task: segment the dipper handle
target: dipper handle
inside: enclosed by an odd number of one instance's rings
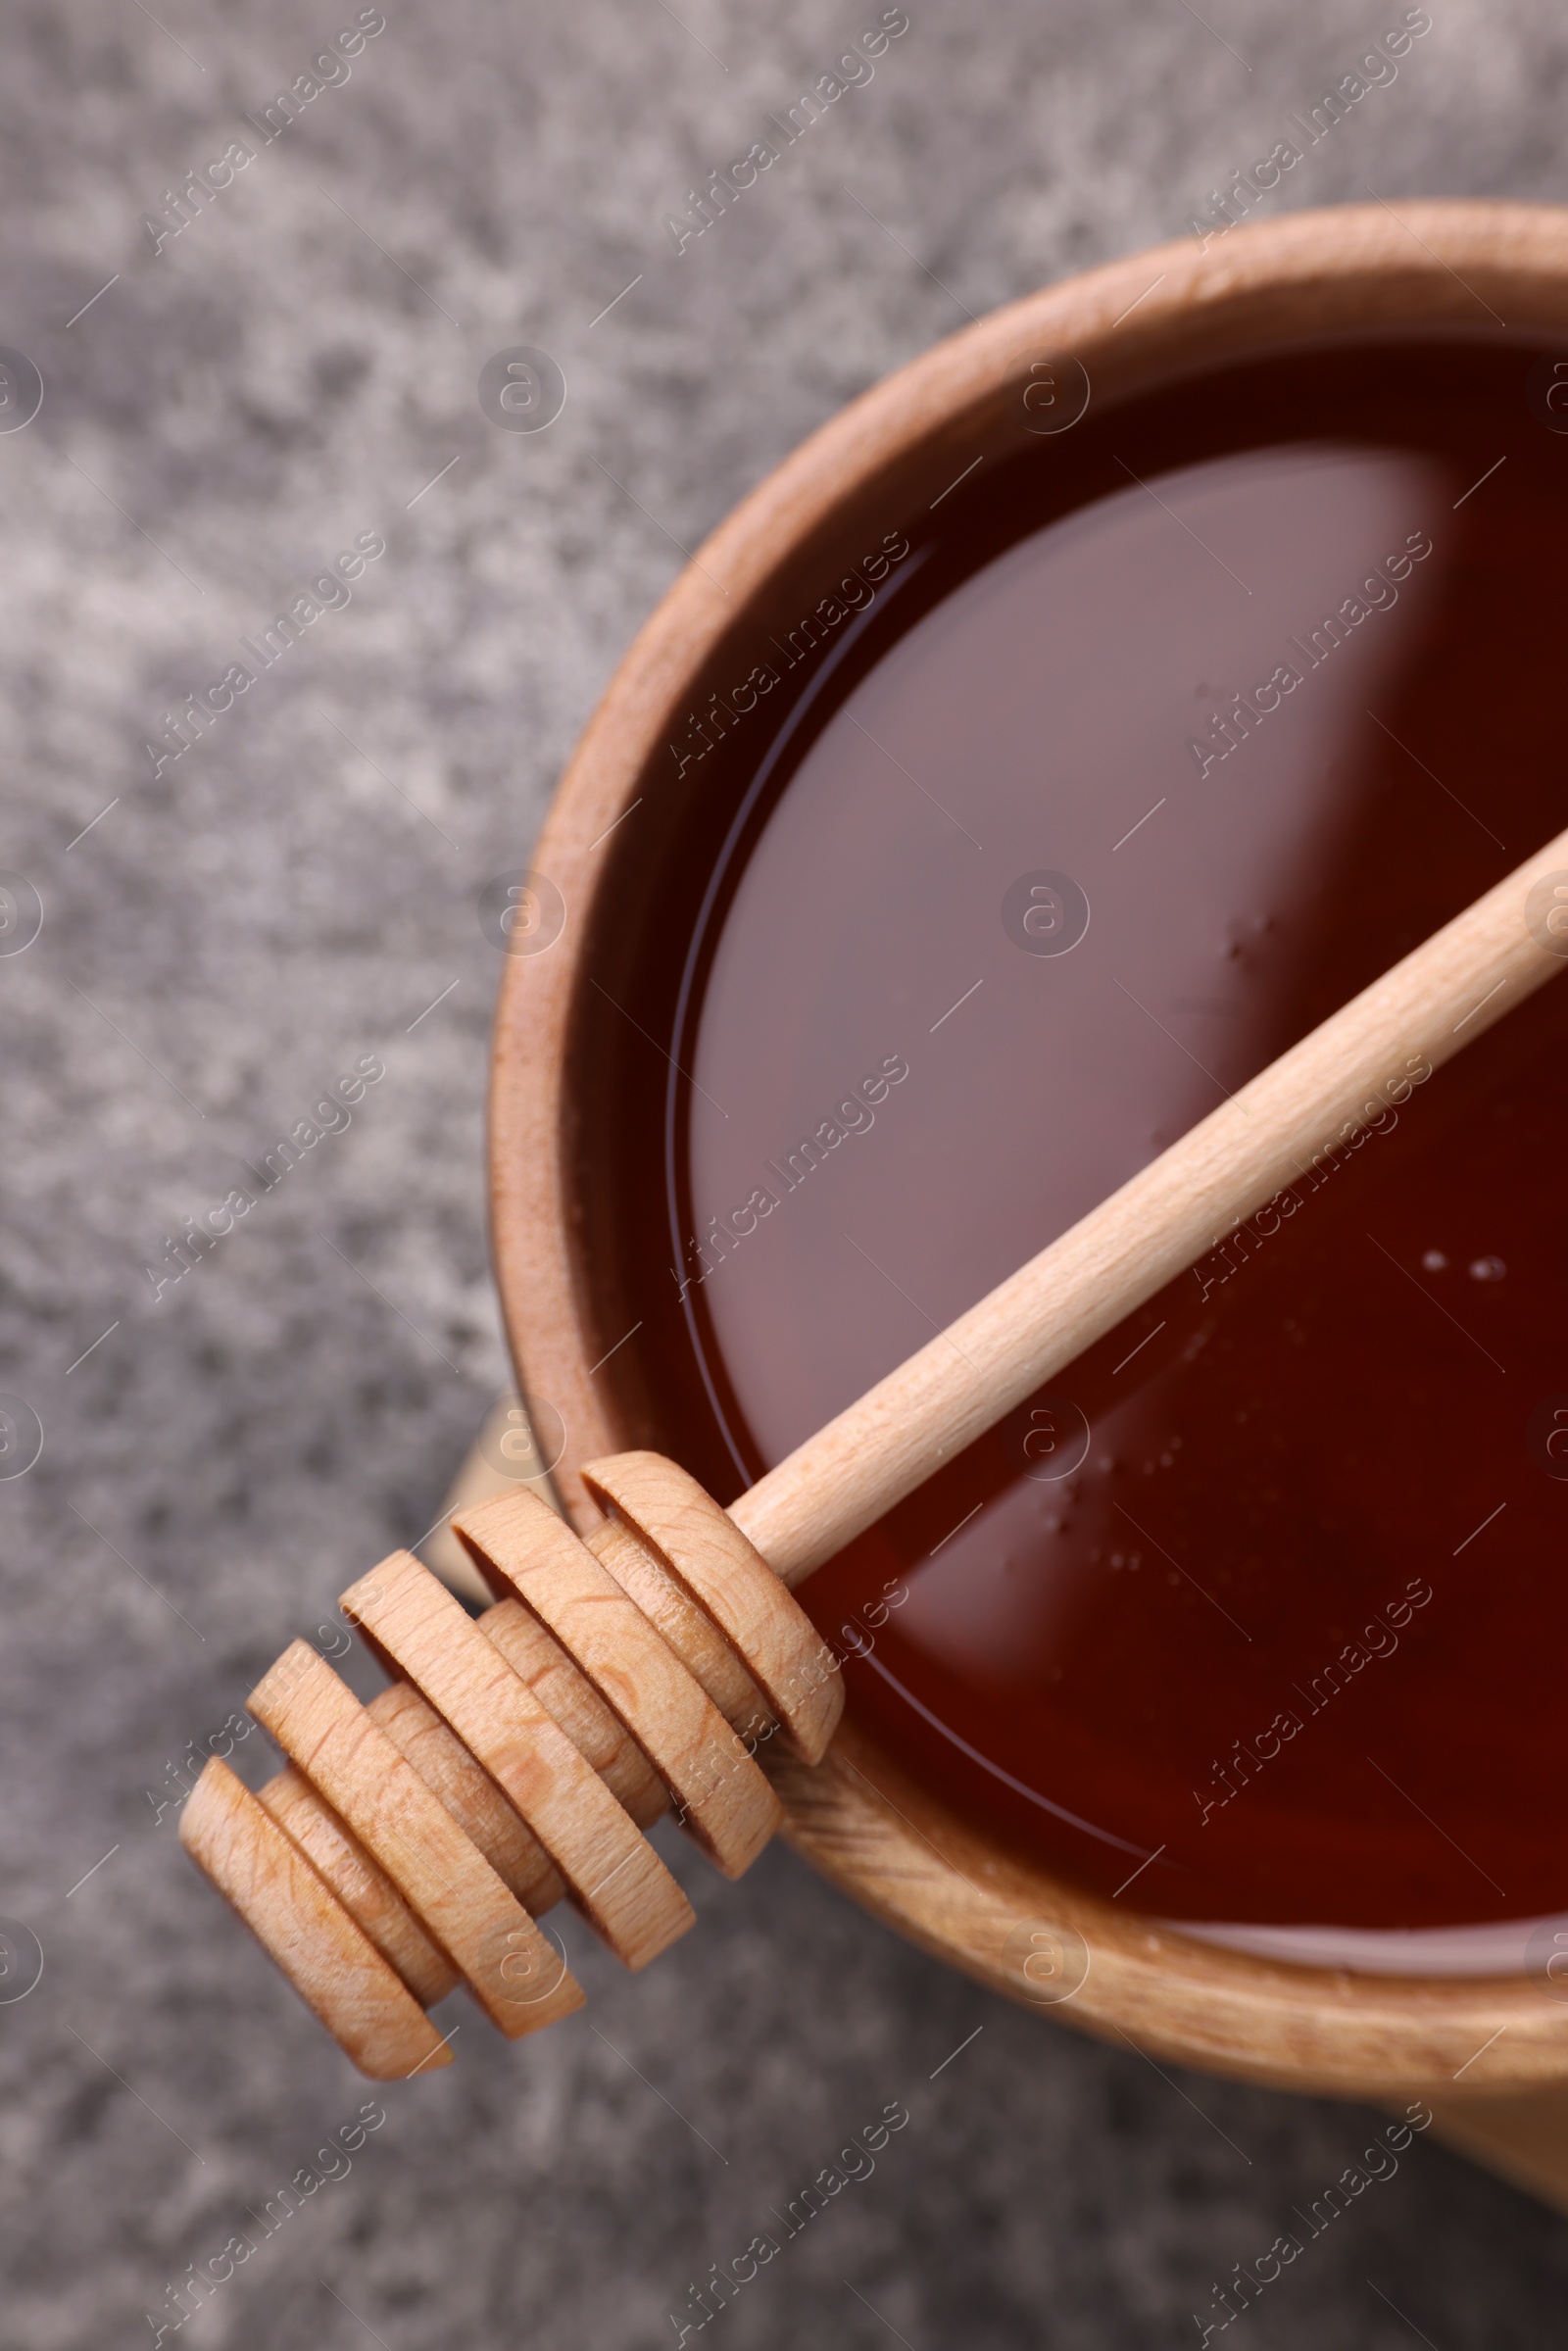
[[[1562,968],[1568,955],[1568,831],[1564,831],[1259,1074],[1113,1194],[768,1472],[731,1506],[731,1517],[788,1586],[797,1585],[1279,1192],[1308,1172],[1314,1159],[1381,1119],[1419,1083]]]

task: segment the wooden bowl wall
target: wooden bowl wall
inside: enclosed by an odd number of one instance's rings
[[[567,1511],[581,1531],[598,1519],[577,1475],[581,1462],[645,1441],[632,1382],[613,1360],[593,1371],[619,1335],[593,1325],[583,1252],[594,1245],[572,1186],[574,1106],[595,1084],[587,971],[626,893],[636,893],[638,858],[610,828],[641,797],[644,824],[670,820],[680,802],[667,744],[709,689],[744,674],[769,636],[821,596],[847,544],[923,509],[976,457],[1017,449],[1020,391],[1031,354],[1071,352],[1086,366],[1097,402],[1147,391],[1181,374],[1321,338],[1387,331],[1568,335],[1568,212],[1499,204],[1415,203],[1302,214],[1230,231],[1204,253],[1190,239],[1108,266],[1002,310],[924,355],[844,410],[745,499],[685,569],[626,654],[564,776],[532,859],[564,899],[565,928],[549,952],[507,959],[495,1028],[491,1116],[492,1238],[503,1307],[523,1394],[550,1399],[564,1418],[567,1445],[557,1474]],[[776,1767],[791,1843],[834,1882],[919,1944],[994,1988],[1085,2028],[1201,2067],[1298,2088],[1378,2097],[1438,2084],[1483,2095],[1568,2079],[1568,2011],[1524,1978],[1410,1979],[1296,1967],[1215,1947],[1075,1889],[984,1837],[906,1776],[849,1721],[821,1767]]]

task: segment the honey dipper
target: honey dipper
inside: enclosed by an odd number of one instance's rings
[[[396,2079],[451,2058],[426,2010],[462,1980],[506,2035],[515,2038],[581,2006],[582,1992],[536,1918],[565,1894],[629,1967],[646,1965],[693,1923],[689,1903],[642,1831],[669,1808],[725,1876],[741,1875],[779,1825],[780,1806],[755,1752],[768,1736],[810,1764],[823,1756],[844,1703],[837,1662],[789,1592],[1309,1166],[1315,1154],[1356,1133],[1554,974],[1568,958],[1568,834],[1566,830],[1259,1074],[1127,1183],[723,1509],[674,1462],[638,1450],[589,1464],[583,1477],[605,1519],[583,1540],[525,1489],[457,1514],[452,1525],[498,1597],[477,1622],[413,1554],[396,1551],[343,1594],[342,1608],[395,1679],[364,1707],[322,1656],[297,1640],[253,1690],[248,1707],[288,1756],[286,1769],[254,1795],[221,1759],[210,1759],[185,1806],[180,1837],[362,2072]]]

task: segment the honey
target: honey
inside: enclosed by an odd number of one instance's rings
[[[1552,358],[1523,343],[1459,339],[1321,346],[1187,379],[985,461],[925,511],[856,521],[841,567],[880,543],[889,568],[818,625],[740,631],[620,841],[580,1034],[576,1158],[593,1318],[633,1428],[728,1499],[1551,834],[1568,812],[1557,699],[1568,613],[1568,443],[1540,391]],[[844,1656],[850,1708],[904,1766],[1004,1840],[1083,1886],[1176,1921],[1374,1935],[1529,1920],[1568,1911],[1553,1755],[1568,1637],[1568,1363],[1564,1161],[1568,991],[1549,986],[1436,1075],[1413,1054],[1390,1068],[1368,1132],[1329,1138],[1282,1195],[801,1589]]]

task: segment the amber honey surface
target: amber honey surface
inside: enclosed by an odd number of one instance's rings
[[[596,1312],[610,1335],[639,1321],[616,1372],[638,1429],[732,1495],[1568,820],[1562,692],[1568,628],[1568,454],[1530,347],[1458,340],[1305,351],[1108,409],[982,465],[936,508],[858,536],[799,629],[765,636],[669,754],[680,817],[624,844],[623,906],[599,969],[637,1029],[606,1012],[580,1048],[599,1073],[579,1144]],[[1380,1126],[1350,1150],[1332,1137],[1299,1181],[802,1590],[843,1650],[852,1708],[906,1766],[1012,1844],[1078,1882],[1172,1919],[1295,1927],[1425,1930],[1568,1911],[1568,1849],[1556,1761],[1568,1659],[1568,986],[1550,986],[1442,1071],[1391,1066]]]

